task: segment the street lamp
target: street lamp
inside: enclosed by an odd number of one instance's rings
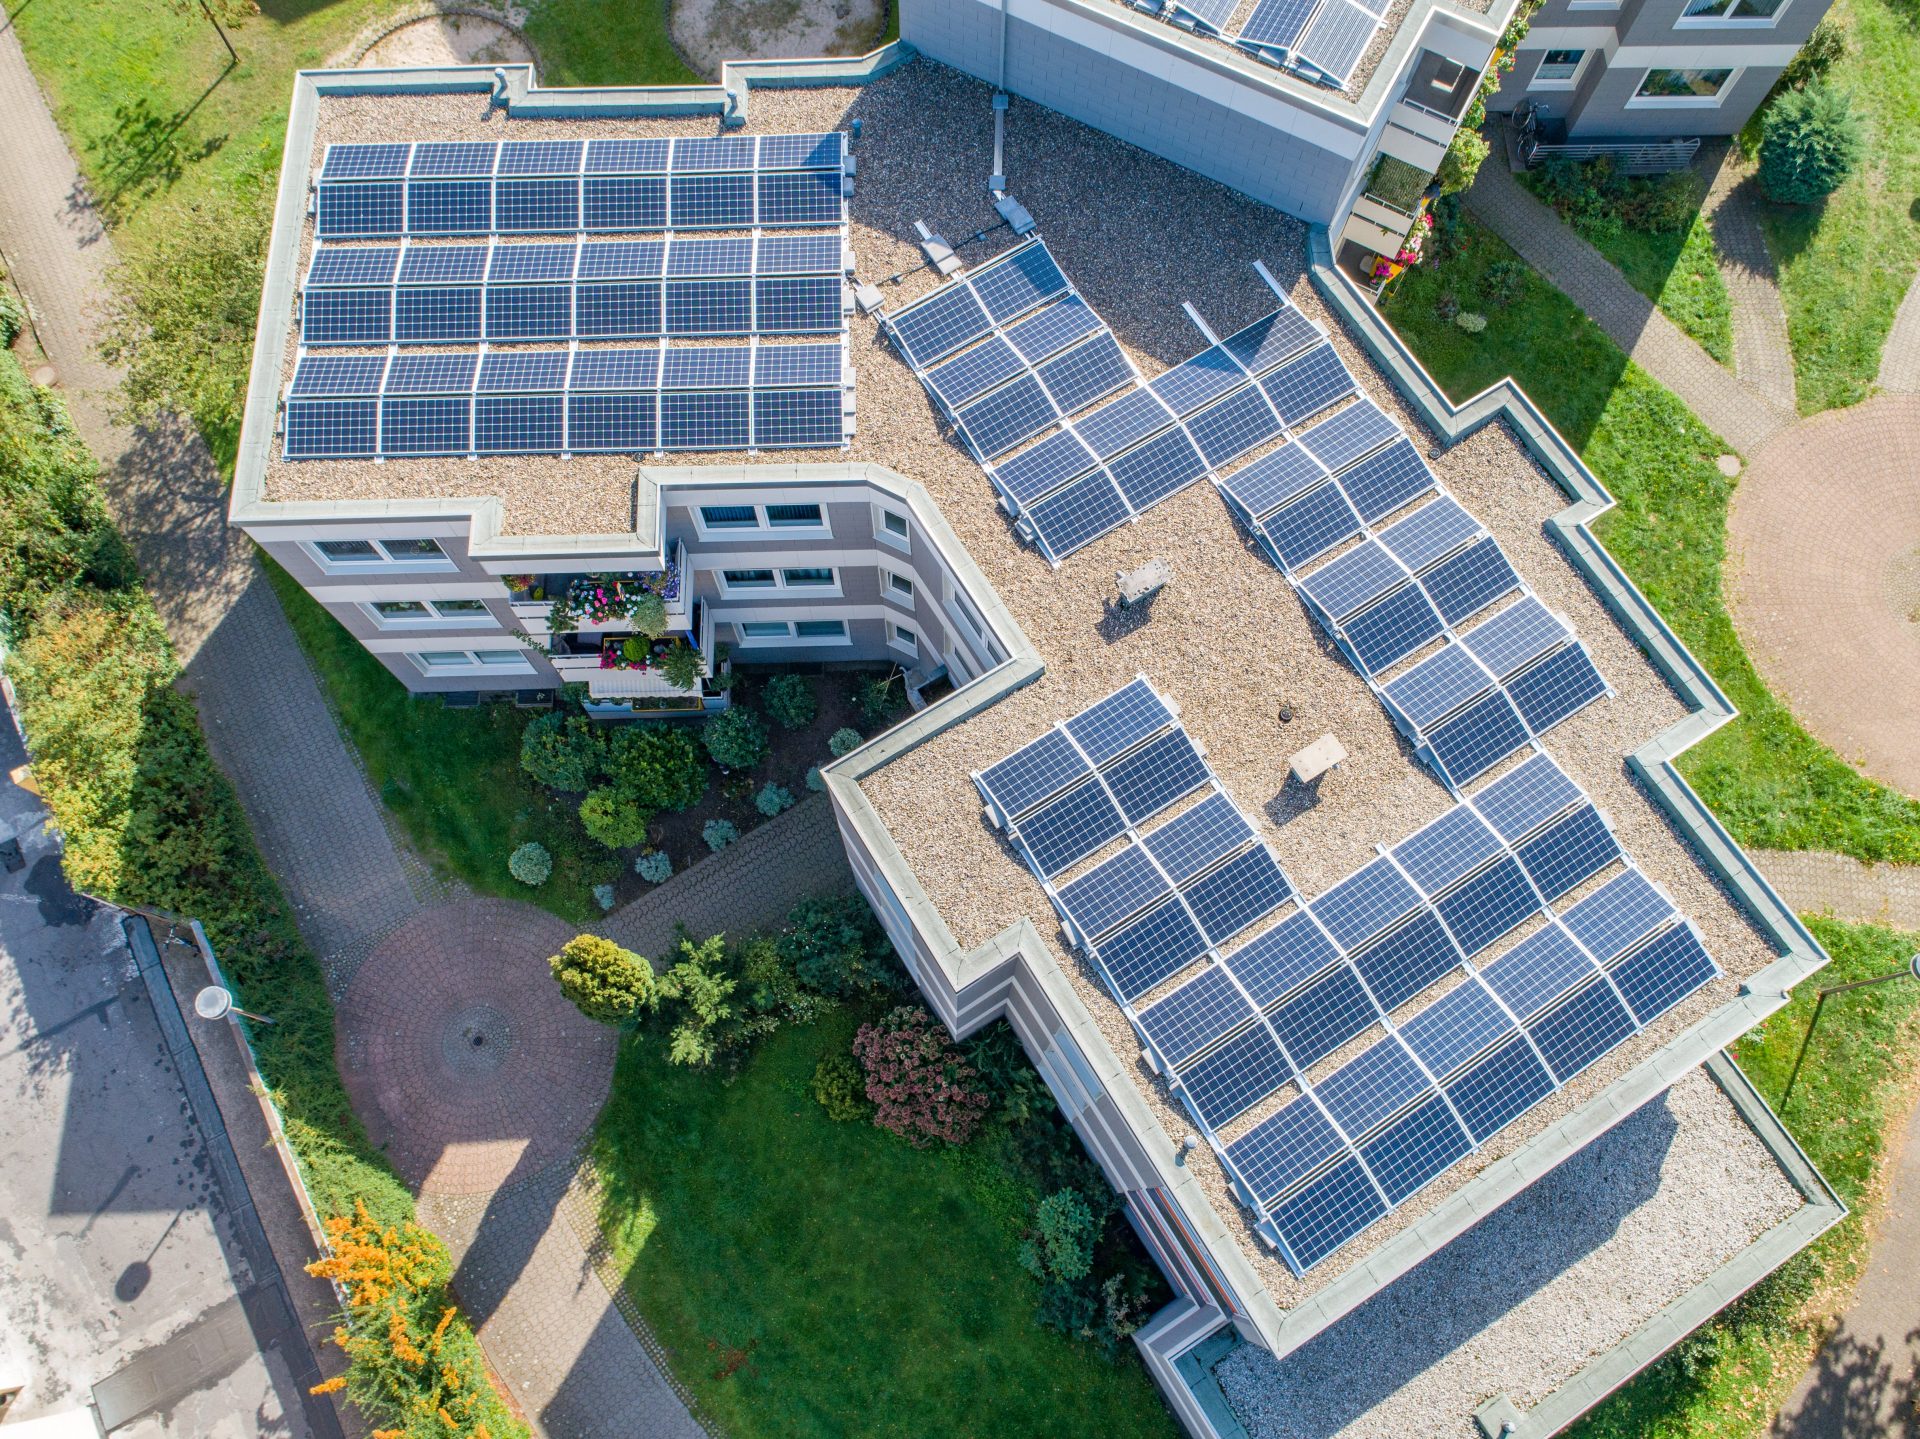
[[[1904,978],[1920,979],[1920,952],[1916,952],[1910,959],[1906,967],[1883,975],[1820,989],[1817,995],[1816,1006],[1780,1102],[1783,1109],[1792,1092],[1826,1001],[1832,995],[1885,983]]]
[[[241,1009],[234,1005],[231,993],[223,987],[211,985],[199,990],[194,1001],[194,1008],[197,1015],[205,1020],[216,1021],[231,1015],[236,1015],[265,1024],[275,1023],[271,1018]]]

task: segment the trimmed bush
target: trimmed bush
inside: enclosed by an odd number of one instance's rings
[[[567,942],[560,952],[549,959],[549,969],[564,995],[589,1019],[614,1026],[627,1022],[655,1000],[656,986],[652,966],[641,956],[599,936],[582,934]]]
[[[634,872],[643,879],[652,884],[662,884],[673,875],[673,867],[670,855],[664,851],[651,851],[636,858],[634,865]]]
[[[583,792],[589,788],[606,763],[607,749],[604,733],[584,716],[557,710],[533,719],[522,732],[521,767],[538,782],[564,792]]]
[[[903,1006],[891,1010],[875,1023],[861,1026],[852,1048],[866,1075],[865,1095],[875,1105],[874,1124],[900,1135],[918,1149],[937,1141],[958,1146],[969,1141],[991,1102],[977,1075],[923,1007]]]
[[[1859,164],[1865,149],[1864,136],[1847,94],[1832,88],[1823,81],[1810,82],[1804,89],[1783,94],[1765,111],[1759,158],[1759,181],[1769,197],[1777,202],[1805,205],[1818,203],[1838,188]]]
[[[609,912],[613,909],[616,902],[616,887],[610,882],[593,885],[591,892],[596,903],[603,912]]]
[[[789,731],[804,729],[814,721],[819,710],[813,682],[805,676],[794,674],[780,674],[768,680],[763,688],[762,701],[768,713],[778,725]]]
[[[717,853],[738,840],[740,836],[738,828],[733,822],[723,819],[711,819],[703,825],[702,838],[712,852]]]
[[[665,633],[667,626],[666,603],[660,595],[652,591],[643,591],[632,598],[629,608],[629,617],[636,631],[650,639],[658,639]]]
[[[834,731],[829,738],[829,751],[837,758],[846,755],[859,747],[864,741],[858,731],[850,727],[843,727]]]
[[[820,1061],[814,1072],[810,1086],[813,1096],[826,1112],[828,1118],[836,1122],[849,1122],[865,1118],[871,1110],[864,1096],[864,1076],[858,1063],[849,1054],[834,1054]]]
[[[777,941],[781,956],[804,985],[819,993],[840,999],[857,993],[879,994],[893,988],[904,972],[893,955],[890,943],[864,899],[857,894],[805,899],[788,912],[787,925]]]
[[[790,791],[770,781],[756,794],[755,804],[760,813],[768,817],[774,817],[793,806],[796,800]]]
[[[819,767],[814,765],[808,769],[805,779],[805,787],[809,792],[818,793],[824,792],[826,788],[826,783]]]
[[[590,792],[579,806],[579,819],[588,835],[610,849],[622,849],[645,842],[651,814],[636,803],[627,792],[610,786],[600,786]]]
[[[728,769],[748,769],[761,762],[768,752],[768,738],[764,724],[757,713],[741,705],[735,705],[709,718],[703,730],[702,741],[715,762]]]
[[[664,810],[680,812],[694,807],[707,792],[709,768],[690,734],[683,728],[633,723],[616,732],[608,746],[606,773],[609,781],[636,804],[649,812]]]
[[[537,886],[545,882],[551,876],[553,865],[551,853],[542,845],[537,842],[529,841],[516,848],[508,858],[508,869],[513,878],[529,886]]]

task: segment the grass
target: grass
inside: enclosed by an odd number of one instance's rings
[[[671,1355],[674,1371],[722,1431],[741,1439],[881,1439],[885,1436],[1087,1435],[1108,1439],[1173,1439],[1178,1430],[1141,1367],[1125,1354],[1117,1364],[1034,1323],[1038,1284],[1018,1265],[1017,1245],[1034,1197],[1029,1187],[989,1159],[983,1146],[919,1151],[868,1123],[833,1123],[808,1093],[810,1077],[821,1058],[846,1052],[862,1013],[842,1007],[807,1027],[785,1027],[763,1043],[734,1080],[666,1064],[658,1036],[628,1037],[622,1047],[611,1098],[598,1124],[594,1155],[605,1189],[603,1225],[629,1293]]]
[[[281,568],[263,557],[267,573],[304,649],[385,804],[396,815],[414,845],[436,867],[482,893],[532,901],[577,924],[600,916],[590,890],[618,872],[619,861],[584,834],[576,815],[577,801],[555,796],[519,768],[521,733],[531,714],[502,703],[452,711],[434,697],[416,697]],[[512,879],[505,866],[508,853],[529,839],[545,845],[555,858],[552,878],[532,889]]]
[[[1870,394],[1893,317],[1920,261],[1920,14],[1911,0],[1837,0],[1830,13],[1847,31],[1848,52],[1829,74],[1829,82],[1850,92],[1868,133],[1867,162],[1824,205],[1815,207],[1763,206],[1762,221],[1780,277],[1796,371],[1800,410],[1807,414],[1856,403]]]
[[[688,68],[672,45],[667,28],[667,0],[542,0],[532,8],[525,32],[542,59],[541,83],[551,86],[582,86],[627,84],[679,85],[704,83],[708,79]]]
[[[1395,282],[1385,313],[1446,392],[1460,401],[1511,373],[1619,501],[1596,528],[1605,544],[1740,710],[1741,717],[1681,757],[1680,770],[1741,843],[1753,848],[1836,850],[1869,861],[1920,862],[1920,803],[1864,778],[1801,728],[1755,672],[1726,611],[1721,583],[1727,505],[1732,487],[1712,462],[1725,448],[1679,401],[1635,367],[1571,301],[1535,275],[1508,308],[1487,307],[1488,329],[1475,336],[1436,316],[1435,301],[1452,293],[1465,308],[1476,304],[1488,265],[1514,257],[1504,243],[1467,217],[1461,220],[1463,241],[1438,269],[1422,265]]]
[[[1828,1008],[1788,1105],[1780,1107],[1781,1095],[1815,1003],[1816,986],[1802,985],[1792,1003],[1735,1045],[1734,1056],[1765,1097],[1779,1109],[1785,1125],[1852,1212],[1773,1283],[1811,1287],[1814,1302],[1803,1313],[1756,1293],[1630,1384],[1569,1431],[1569,1439],[1757,1439],[1801,1379],[1822,1332],[1819,1320],[1849,1293],[1866,1259],[1869,1228],[1883,1196],[1887,1135],[1897,1131],[1912,1097],[1915,1062],[1920,1059],[1920,987],[1895,983],[1839,997]],[[1868,926],[1812,921],[1814,932],[1834,959],[1818,983],[1832,985],[1898,970],[1914,946],[1917,937]]]

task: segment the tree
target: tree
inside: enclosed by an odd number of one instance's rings
[[[588,1018],[602,1024],[616,1025],[627,1023],[655,1001],[657,988],[652,967],[645,958],[602,937],[583,934],[569,941],[549,962],[550,971],[566,997]]]
[[[764,724],[756,713],[742,706],[736,705],[715,715],[707,721],[702,738],[707,750],[717,763],[729,769],[748,769],[759,763],[768,753],[768,738]]]
[[[580,792],[588,789],[606,761],[606,742],[602,731],[583,715],[556,710],[532,720],[523,731],[520,762],[522,769],[543,785],[566,792]]]
[[[1782,203],[1810,205],[1823,200],[1844,182],[1864,156],[1865,142],[1858,119],[1852,112],[1849,96],[1816,79],[1803,89],[1782,94],[1765,112],[1759,159],[1759,179],[1769,198]]]
[[[668,1057],[671,1063],[693,1066],[711,1065],[722,1045],[726,1028],[737,1013],[731,999],[737,983],[726,974],[725,936],[715,935],[697,944],[684,933],[678,943],[678,961],[658,979],[658,994],[673,1003],[674,1022],[669,1033]]]
[[[615,734],[609,746],[605,770],[611,782],[636,803],[647,810],[685,811],[699,802],[707,790],[709,775],[707,764],[686,729],[632,724]]]

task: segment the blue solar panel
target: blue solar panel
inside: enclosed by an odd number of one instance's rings
[[[497,173],[502,176],[517,175],[558,176],[579,174],[582,168],[584,143],[576,140],[551,141],[508,141],[501,144]]]
[[[1462,637],[1467,647],[1497,678],[1504,678],[1571,637],[1570,632],[1536,597],[1529,595],[1494,615]]]
[[[1518,856],[1535,885],[1548,900],[1556,899],[1622,856],[1621,848],[1596,808],[1586,804],[1517,848]]]
[[[747,387],[751,377],[751,350],[745,346],[675,346],[665,354],[660,383],[663,389],[694,389]]]
[[[993,324],[968,286],[956,284],[934,293],[930,298],[888,318],[889,327],[913,364],[923,369],[989,332]]]
[[[1420,577],[1447,624],[1457,624],[1503,595],[1520,588],[1519,579],[1496,542],[1488,537],[1432,567]]]
[[[1171,415],[1149,390],[1136,389],[1110,402],[1075,422],[1079,436],[1102,461],[1173,424]]]
[[[755,169],[757,136],[726,136],[722,137],[681,137],[674,141],[670,167],[676,173],[686,171],[735,171]]]
[[[377,183],[334,183],[319,187],[316,205],[315,236],[322,240],[340,238],[401,235],[405,232],[404,209],[405,204],[404,185],[393,182]]]
[[[1337,472],[1400,436],[1399,427],[1369,399],[1364,398],[1298,435],[1296,439],[1329,469]]]
[[[1295,56],[1323,72],[1337,84],[1345,85],[1379,27],[1379,20],[1367,11],[1343,0],[1324,0],[1298,43]]]
[[[637,453],[657,448],[657,397],[652,394],[587,394],[569,394],[567,401],[569,449],[580,452]]]
[[[1612,988],[1603,981],[1595,981],[1527,1025],[1528,1034],[1561,1084],[1567,1083],[1603,1055],[1630,1037],[1635,1029],[1634,1020]]]
[[[1125,502],[1111,480],[1102,472],[1095,472],[1024,508],[1023,518],[1033,526],[1038,543],[1052,561],[1060,560],[1127,521],[1130,517]]]
[[[485,268],[488,282],[572,280],[577,248],[572,244],[519,244],[496,246]]]
[[[1289,1081],[1292,1072],[1274,1039],[1263,1026],[1254,1026],[1227,1040],[1220,1048],[1179,1068],[1179,1081],[1189,1101],[1203,1123],[1214,1130],[1225,1125]]]
[[[1539,753],[1491,783],[1474,796],[1473,803],[1506,843],[1514,844],[1583,797],[1577,785],[1563,773],[1549,756]]]
[[[1215,945],[1222,945],[1260,918],[1273,912],[1292,896],[1292,888],[1271,852],[1263,845],[1248,850],[1200,878],[1189,883],[1183,892],[1203,931]]]
[[[994,459],[1056,423],[1057,413],[1038,380],[1030,373],[1023,373],[1019,378],[956,410],[955,418],[970,447],[983,461]]]
[[[1525,1040],[1517,1038],[1495,1049],[1490,1055],[1442,1086],[1476,1143],[1481,1143],[1554,1090],[1554,1081]]]
[[[327,146],[321,174],[322,181],[350,179],[397,178],[404,176],[411,146],[404,143],[363,144],[335,144]]]
[[[1514,1021],[1480,982],[1469,979],[1402,1024],[1399,1033],[1412,1052],[1437,1080],[1443,1081],[1464,1064],[1514,1029]]]
[[[1122,1001],[1132,1002],[1191,963],[1206,950],[1206,941],[1182,905],[1168,901],[1132,921],[1096,946],[1095,953]]]
[[[765,226],[838,225],[843,217],[843,194],[841,178],[837,172],[761,174],[757,179],[759,224]]]
[[[1257,446],[1281,435],[1281,426],[1272,409],[1256,388],[1249,387],[1188,418],[1188,429],[1209,467],[1218,468],[1230,463]]]
[[[761,170],[839,168],[842,161],[843,138],[839,132],[772,134],[760,136],[757,164]]]
[[[574,325],[576,337],[583,339],[618,339],[641,338],[660,334],[662,330],[662,286],[659,282],[640,281],[600,284],[580,284],[576,287]]]
[[[1344,965],[1315,981],[1273,1010],[1269,1020],[1286,1051],[1296,1065],[1306,1069],[1357,1036],[1378,1019],[1378,1012],[1355,973]]]
[[[1287,1253],[1302,1272],[1320,1262],[1385,1213],[1388,1208],[1358,1159],[1350,1155],[1279,1203],[1271,1215]]]
[[[1561,926],[1552,924],[1528,936],[1482,970],[1482,977],[1490,990],[1522,1024],[1595,973],[1594,962]]]
[[[1361,532],[1361,523],[1342,491],[1335,484],[1323,484],[1275,512],[1259,526],[1285,567],[1296,568],[1326,552],[1341,542]]]
[[[1443,634],[1443,619],[1417,585],[1409,584],[1349,618],[1340,626],[1364,673],[1379,674]]]
[[[667,254],[666,273],[670,278],[747,276],[753,269],[753,240],[741,237],[683,237],[675,240]]]
[[[1103,765],[1175,722],[1172,711],[1144,678],[1137,678],[1065,722],[1065,731],[1095,765]]]
[[[1642,1026],[1648,1024],[1715,977],[1720,972],[1690,924],[1681,924],[1672,928],[1621,960],[1611,971],[1611,977]]]
[[[750,439],[751,416],[749,395],[744,392],[663,392],[660,397],[660,446],[664,449],[746,449]]]
[[[378,401],[371,399],[290,400],[284,410],[284,454],[287,459],[370,456],[378,451]]]
[[[1053,876],[1123,834],[1125,820],[1100,784],[1086,783],[1050,801],[1018,824],[1018,833],[1035,868],[1044,875]]]
[[[926,382],[949,408],[955,408],[1022,373],[1025,367],[1023,361],[1001,337],[989,335],[983,342],[944,361],[927,371]]]
[[[1261,387],[1287,426],[1295,426],[1357,391],[1356,382],[1329,342],[1323,341],[1305,354],[1271,373],[1261,381]]]
[[[745,174],[715,174],[685,175],[675,174],[669,187],[668,206],[669,227],[676,229],[703,228],[746,229],[754,223],[755,197],[753,176]]]
[[[409,175],[413,177],[471,177],[492,175],[498,146],[493,142],[419,142],[414,147]]]
[[[1225,1148],[1227,1157],[1263,1206],[1341,1151],[1343,1142],[1323,1113],[1307,1097],[1293,1100]]]
[[[1138,1022],[1143,1034],[1169,1063],[1177,1064],[1255,1017],[1255,1012],[1222,968],[1217,965],[1202,971],[1196,977],[1141,1013]]]
[[[1295,46],[1319,0],[1261,0],[1237,37],[1245,43],[1287,49]]]
[[[481,395],[475,401],[474,426],[474,450],[479,453],[560,453],[564,448],[564,397],[558,394],[546,395]]]
[[[1223,343],[1228,352],[1247,370],[1256,377],[1262,375],[1321,339],[1320,331],[1291,303],[1284,303],[1282,307],[1230,336]]]
[[[1285,445],[1255,460],[1240,470],[1222,479],[1221,486],[1251,520],[1257,521],[1288,500],[1321,483],[1327,472],[1301,446]]]
[[[1133,380],[1133,373],[1110,333],[1104,332],[1038,366],[1038,374],[1061,414],[1072,414]]]
[[[393,297],[391,290],[359,290],[315,291],[304,295],[301,309],[302,343],[306,345],[347,344],[369,345],[386,343],[391,337]]]
[[[400,285],[453,284],[478,284],[485,278],[488,252],[485,245],[416,245],[408,248],[401,261],[397,278]]]
[[[566,351],[494,350],[482,357],[476,389],[482,392],[524,391],[559,391],[565,388],[569,357]]]
[[[1405,582],[1406,574],[1396,560],[1377,542],[1370,540],[1331,561],[1300,581],[1299,589],[1336,623]]]
[[[448,455],[466,453],[471,450],[470,403],[466,398],[411,398],[383,400],[380,419],[380,448],[382,453],[392,455]]]
[[[1207,783],[1209,774],[1206,764],[1183,729],[1176,728],[1112,764],[1103,774],[1128,823],[1137,826]]]
[[[1470,782],[1527,742],[1526,728],[1504,693],[1495,691],[1427,731],[1426,741],[1449,783],[1458,786]]]
[[[406,186],[407,232],[414,235],[457,234],[485,234],[492,228],[492,182],[484,180],[433,180],[429,181],[409,181]]]
[[[1245,843],[1253,834],[1250,826],[1230,799],[1217,792],[1142,838],[1149,852],[1176,884],[1187,880]]]
[[[995,322],[1003,324],[1068,288],[1067,281],[1043,242],[1037,241],[971,274],[969,283]]]
[[[470,353],[447,354],[411,354],[396,355],[387,372],[384,394],[449,394],[464,393],[472,390],[478,362],[477,354]]]
[[[763,236],[758,241],[755,267],[760,274],[839,274],[845,272],[845,259],[841,237],[830,235],[806,235],[802,236]]]
[[[979,782],[984,792],[1006,817],[1012,820],[1090,771],[1088,763],[1062,731],[1052,730],[980,773]]]
[[[665,246],[661,240],[635,240],[631,241],[589,241],[580,246],[577,274],[580,279],[641,279],[658,278],[662,273]]]
[[[570,233],[580,230],[580,188],[575,179],[503,179],[496,183],[493,229],[502,233]]]
[[[485,292],[485,331],[487,339],[495,341],[565,339],[573,333],[573,286],[547,285],[489,286]]]
[[[1136,514],[1201,479],[1206,472],[1206,462],[1183,433],[1176,427],[1111,460],[1109,471]]]
[[[992,474],[1000,486],[1017,504],[1024,504],[1089,471],[1096,464],[1093,455],[1073,432],[1062,430],[996,466]],[[1126,511],[1122,508],[1120,517],[1124,519]]]
[[[1416,885],[1429,895],[1440,893],[1502,851],[1502,843],[1483,820],[1467,806],[1457,806],[1393,847],[1393,857]]]
[[[670,140],[664,139],[595,139],[587,141],[586,172],[590,174],[657,174],[665,172],[669,161]]]
[[[1568,909],[1562,920],[1568,931],[1602,964],[1609,962],[1645,935],[1674,917],[1676,910],[1639,871],[1629,869]]]
[[[1337,1126],[1352,1140],[1359,1140],[1431,1088],[1429,1081],[1398,1039],[1389,1034],[1314,1085],[1317,1096]]]
[[[1543,733],[1606,693],[1606,685],[1584,648],[1575,643],[1512,677],[1506,685],[1521,713],[1536,735]]]
[[[661,352],[654,348],[621,350],[580,350],[575,353],[568,388],[573,391],[630,389],[635,390],[651,389],[657,385]]]
[[[1397,1206],[1471,1150],[1471,1141],[1441,1098],[1435,1097],[1419,1105],[1360,1148],[1360,1155],[1393,1206]]]
[[[1339,481],[1364,519],[1372,524],[1437,486],[1433,475],[1411,441],[1401,438],[1355,464],[1339,476]]]
[[[1383,529],[1378,538],[1416,575],[1440,559],[1460,549],[1482,533],[1479,523],[1449,495],[1442,496]]]
[[[1184,417],[1245,382],[1245,374],[1220,345],[1214,345],[1164,372],[1150,383],[1150,388],[1178,415]]]
[[[366,356],[310,355],[300,358],[289,392],[293,397],[338,396],[371,396],[379,393],[386,360],[384,355]]]
[[[1175,6],[1201,22],[1209,29],[1217,33],[1226,25],[1237,7],[1238,0],[1171,0]]]
[[[1030,364],[1037,364],[1076,341],[1102,328],[1100,319],[1078,296],[1070,294],[1022,319],[1006,329],[1006,337],[1020,356]]]
[[[1461,644],[1450,644],[1423,659],[1382,688],[1386,700],[1416,732],[1422,732],[1491,688],[1492,680]]]
[[[1338,961],[1339,952],[1306,912],[1297,910],[1223,960],[1259,1006],[1272,1005]]]
[[[314,253],[306,281],[307,288],[327,286],[376,286],[391,283],[395,274],[399,252],[395,246],[360,247],[320,246]]]
[[[467,341],[478,340],[483,336],[482,288],[476,287],[428,287],[397,290],[394,301],[394,339],[399,343]]]
[[[756,390],[752,395],[754,447],[765,448],[825,446],[843,443],[845,439],[843,393],[839,388],[828,389]]]
[[[753,330],[751,282],[746,280],[688,280],[668,282],[665,286],[663,328],[666,334],[697,335],[749,334]]]
[[[1352,962],[1383,1010],[1390,1012],[1430,986],[1460,963],[1461,956],[1433,912],[1423,908],[1353,957]]]
[[[644,175],[629,177],[588,177],[582,185],[582,229],[593,232],[611,232],[665,229],[668,221],[667,182],[664,176]]]
[[[805,386],[823,387],[842,384],[845,358],[839,344],[796,344],[792,345],[761,345],[754,350],[754,383],[760,387]]]
[[[1420,906],[1419,896],[1389,860],[1383,857],[1375,859],[1346,877],[1309,905],[1336,943],[1349,951],[1380,933],[1383,929]]]
[[[1515,927],[1528,916],[1538,912],[1541,904],[1516,860],[1504,856],[1434,902],[1436,909],[1451,931],[1464,954],[1470,958]]]
[[[1131,845],[1097,865],[1058,891],[1059,906],[1077,929],[1083,942],[1090,942],[1170,891],[1167,883],[1144,850]]]

